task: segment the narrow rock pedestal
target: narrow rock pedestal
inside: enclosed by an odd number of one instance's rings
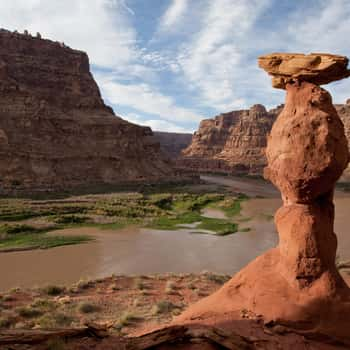
[[[343,125],[334,107],[329,93],[314,83],[317,79],[317,74],[325,74],[319,66],[312,72],[314,62],[307,66],[303,60],[303,70],[309,73],[297,77],[289,75],[288,59],[284,62],[283,54],[279,54],[280,71],[285,82],[283,86],[287,91],[286,104],[273,126],[266,150],[268,165],[265,169],[265,175],[281,192],[283,204],[274,217],[279,235],[279,245],[259,257],[239,272],[217,292],[192,306],[176,319],[175,324],[190,323],[206,324],[233,331],[239,329],[244,333],[244,320],[248,319],[265,324],[282,326],[290,331],[326,341],[350,346],[350,290],[336,269],[335,263],[337,240],[333,230],[334,224],[333,192],[336,183],[349,161],[349,153]],[[345,64],[343,72],[336,71],[335,80],[349,75]],[[276,80],[276,70],[269,72],[268,55],[264,61],[264,67]],[[327,81],[332,81],[329,68],[327,68]],[[333,55],[326,55],[328,60]]]

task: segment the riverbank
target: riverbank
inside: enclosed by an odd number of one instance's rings
[[[240,212],[242,202],[248,198],[244,195],[236,193],[222,186],[211,185],[178,186],[168,188],[169,192],[160,192],[154,189],[150,192],[122,192],[106,194],[78,196],[74,196],[62,199],[39,200],[23,199],[0,199],[0,252],[16,251],[34,249],[46,249],[66,245],[82,243],[89,241],[94,238],[84,235],[68,236],[63,234],[59,235],[47,234],[51,231],[64,233],[63,229],[94,227],[102,229],[121,229],[128,226],[146,227],[151,229],[168,230],[176,230],[186,225],[191,225],[195,228],[197,233],[208,233],[220,235],[232,234],[238,231],[239,225],[234,219]],[[226,217],[207,217],[201,213],[206,208],[219,209],[224,213]]]

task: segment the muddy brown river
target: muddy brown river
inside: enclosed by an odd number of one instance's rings
[[[88,234],[96,237],[95,241],[78,245],[59,247],[47,250],[40,250],[6,253],[0,254],[0,290],[6,290],[13,287],[32,287],[50,284],[70,284],[82,279],[98,278],[113,274],[146,274],[172,272],[176,273],[187,272],[200,272],[205,270],[221,273],[233,274],[258,255],[277,244],[277,236],[274,226],[272,215],[281,204],[276,192],[270,186],[265,189],[259,182],[256,193],[251,183],[249,189],[251,195],[263,195],[270,198],[261,198],[251,199],[243,203],[241,227],[250,227],[250,232],[240,232],[232,235],[221,237],[208,234],[192,234],[190,227],[175,231],[165,231],[136,228],[132,227],[116,231],[102,230],[94,228],[79,228],[62,230],[54,233],[75,234]],[[350,194],[336,193],[336,211],[335,230],[338,236],[338,254],[342,260],[350,260],[350,237],[349,233],[350,221],[349,209],[350,205]],[[215,210],[205,212],[205,216],[223,215]],[[237,188],[241,180],[247,186],[245,180],[235,179],[231,185]],[[230,178],[224,178],[225,184],[229,184]],[[211,181],[218,181],[216,177],[211,177]]]

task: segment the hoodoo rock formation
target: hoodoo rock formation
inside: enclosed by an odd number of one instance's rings
[[[203,120],[200,124],[198,131],[194,134],[191,144],[183,151],[181,159],[177,162],[179,167],[204,172],[214,172],[257,175],[262,173],[262,169],[266,164],[264,153],[267,135],[271,129],[272,125],[280,110],[279,108],[267,112],[263,105],[254,105],[248,110],[240,110],[222,114],[212,119]]]
[[[161,154],[158,142],[154,138],[150,128],[138,126],[125,121],[114,115],[112,109],[106,106],[101,97],[98,87],[90,73],[88,56],[83,52],[71,49],[57,42],[1,30],[0,37],[0,193],[12,193],[20,191],[45,191],[66,189],[83,185],[87,186],[135,181],[155,181],[173,176],[173,171],[168,162]]]
[[[323,68],[318,66],[319,72],[310,76],[294,77],[285,84],[287,94],[285,106],[273,126],[269,137],[266,151],[268,163],[264,174],[281,191],[283,205],[275,214],[275,221],[279,235],[279,245],[252,262],[238,273],[217,292],[191,307],[176,319],[176,324],[190,324],[209,325],[247,335],[254,333],[252,330],[262,324],[270,327],[269,332],[279,334],[283,333],[301,334],[307,338],[320,340],[323,344],[309,349],[334,349],[333,344],[350,348],[350,290],[338,272],[335,263],[337,241],[333,226],[334,218],[333,191],[336,182],[349,162],[349,152],[343,124],[334,107],[329,93],[317,85],[327,73],[328,82],[333,80],[327,65]],[[274,56],[268,55],[261,58],[268,73],[274,72]],[[296,337],[289,347],[269,347],[287,349],[306,348],[296,342]],[[288,65],[290,55],[286,54],[286,62],[280,54],[282,66]],[[333,56],[327,55],[320,55],[321,62]],[[337,71],[333,74],[335,80],[341,78]]]

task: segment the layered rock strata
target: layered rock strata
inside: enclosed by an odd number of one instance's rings
[[[129,123],[114,115],[112,109],[104,104],[99,89],[90,72],[88,56],[83,52],[71,49],[60,43],[1,30],[0,37],[0,193],[8,193],[62,190],[81,186],[106,185],[138,181],[158,181],[173,177],[173,171],[165,157],[161,154],[159,145],[150,128],[142,127]]]
[[[194,134],[190,146],[183,151],[181,160],[177,163],[180,167],[189,168],[203,172],[215,172],[256,175],[262,173],[262,170],[266,163],[264,153],[267,135],[271,129],[273,123],[281,109],[280,107],[274,110],[266,111],[265,107],[261,105],[254,105],[248,110],[240,110],[222,114],[212,119],[203,120],[200,124],[198,131]]]
[[[334,214],[333,193],[335,184],[349,162],[349,152],[343,124],[334,107],[329,93],[312,82],[295,79],[286,84],[287,95],[285,107],[274,124],[269,138],[266,151],[268,164],[265,170],[265,176],[281,191],[283,206],[276,212],[275,221],[279,236],[279,245],[259,257],[238,273],[217,292],[191,307],[177,319],[176,323],[188,323],[209,324],[232,331],[237,324],[248,318],[267,325],[280,331],[295,332],[338,345],[350,347],[350,290],[338,272],[335,263],[337,240],[334,231]]]

